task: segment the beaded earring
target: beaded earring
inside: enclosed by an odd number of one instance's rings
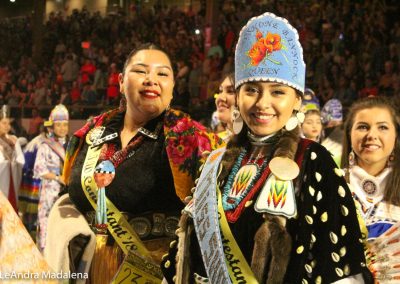
[[[353,167],[355,164],[355,154],[353,150],[351,150],[348,156],[348,161],[349,167]]]
[[[233,124],[233,130],[232,128],[234,134],[236,135],[240,133],[243,127],[243,120],[237,107],[235,106],[231,113],[231,117]]]

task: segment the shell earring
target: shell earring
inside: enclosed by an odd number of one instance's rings
[[[243,120],[239,111],[237,107],[236,107],[232,110],[231,115],[231,117],[233,125],[232,129],[234,134],[236,135],[240,133],[243,127]]]
[[[298,110],[295,110],[295,114],[292,114],[292,115],[286,123],[285,125],[285,129],[288,131],[292,131],[293,130],[297,127],[299,123],[303,123],[305,118],[305,114],[302,112]]]

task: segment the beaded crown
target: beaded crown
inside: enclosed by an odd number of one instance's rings
[[[47,126],[52,126],[54,122],[67,121],[69,120],[69,113],[67,109],[64,105],[60,104],[54,107],[50,114],[48,121],[45,121],[44,125]]]
[[[304,93],[305,83],[305,64],[303,58],[303,50],[300,44],[297,30],[285,19],[268,12],[256,17],[252,18],[241,30],[235,52],[235,89],[245,82],[254,81],[269,81],[282,83],[292,87]]]

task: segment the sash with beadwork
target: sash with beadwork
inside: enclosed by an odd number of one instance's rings
[[[196,233],[199,243],[204,264],[210,283],[258,283],[253,274],[250,267],[235,240],[229,227],[222,204],[221,192],[217,183],[217,178],[220,168],[220,163],[227,148],[222,148],[212,152],[209,156],[201,174],[197,185],[192,204],[188,205],[185,210],[189,211],[193,218]],[[296,163],[301,167],[305,151],[312,141],[301,138],[296,155]]]
[[[242,283],[258,283],[234,238],[231,233],[222,207],[221,194],[217,184],[217,176],[220,162],[226,149],[222,148],[212,152],[209,156],[199,179],[194,195],[193,214],[194,225],[207,275],[211,283],[237,283],[242,281]],[[216,203],[217,197],[218,193],[218,204]],[[218,190],[209,190],[216,188]]]

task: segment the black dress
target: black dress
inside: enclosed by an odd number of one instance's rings
[[[172,174],[164,144],[164,134],[161,128],[156,129],[158,124],[163,121],[163,115],[148,122],[144,128],[153,134],[156,134],[157,138],[155,139],[145,135],[144,139],[142,143],[132,156],[124,160],[116,169],[115,177],[111,184],[106,187],[106,195],[121,212],[127,212],[131,217],[145,215],[151,222],[152,217],[148,214],[160,213],[177,216],[184,205],[177,196],[175,192]],[[93,210],[84,193],[81,186],[81,174],[82,168],[89,146],[85,143],[74,162],[68,187],[69,194],[72,201],[79,210],[83,213]],[[102,136],[102,138],[112,133],[119,133],[123,123],[124,113],[120,113],[110,119]],[[119,135],[115,138],[106,142],[115,146],[117,150],[121,149],[121,143]],[[157,130],[159,133],[152,133]]]

